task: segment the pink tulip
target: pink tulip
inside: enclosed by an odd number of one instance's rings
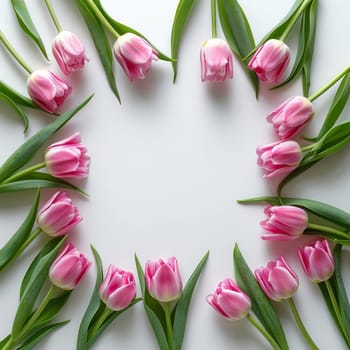
[[[53,54],[62,72],[66,75],[83,68],[85,63],[88,59],[85,53],[85,49],[81,41],[76,34],[68,31],[61,31],[55,38],[53,42],[52,49]]]
[[[76,133],[69,137],[53,144],[48,147],[45,154],[45,160],[47,171],[54,176],[61,178],[75,178],[79,179],[86,178],[89,172],[90,157],[87,153],[87,149],[81,142],[80,133]]]
[[[292,138],[298,134],[308,125],[312,118],[314,114],[313,106],[309,99],[301,96],[296,96],[289,99],[283,103],[273,111],[267,116],[267,121],[273,124],[274,129],[276,133],[280,140],[284,140]]]
[[[219,283],[214,293],[207,296],[206,301],[220,314],[229,320],[239,320],[245,317],[249,312],[251,308],[251,303],[250,299],[237,285],[232,279],[227,278]]]
[[[131,272],[125,271],[116,267],[112,265],[109,265],[106,275],[99,289],[99,295],[101,299],[107,306],[109,308],[116,311],[122,310],[126,308],[136,296],[136,286],[133,274]]]
[[[290,60],[290,51],[287,45],[283,41],[274,39],[270,39],[261,46],[258,49],[253,56],[248,64],[248,68],[256,73],[260,80],[265,81],[272,83],[278,83],[287,67]]]
[[[296,239],[303,235],[303,233],[308,226],[308,216],[305,210],[298,207],[292,206],[283,205],[281,206],[267,206],[264,211],[267,217],[268,218],[260,222],[261,227],[268,233],[262,236],[262,239],[267,240],[278,240],[283,241]]]
[[[290,140],[291,141],[279,141],[269,144],[261,146],[257,148],[256,152],[258,156],[257,164],[265,170],[264,178],[265,176],[267,178],[279,175],[289,173],[296,168],[297,168],[302,158],[302,151],[298,143]]]
[[[233,55],[231,50],[229,46],[225,40],[217,38],[212,38],[205,42],[201,49],[200,53],[201,69],[201,81],[223,81],[227,78],[233,78]]]
[[[299,258],[305,273],[313,282],[317,283],[325,281],[329,279],[333,275],[334,271],[334,259],[327,240],[318,240],[311,244],[298,249]]]
[[[55,260],[51,266],[49,272],[49,276],[52,283],[58,287],[65,290],[71,290],[75,288],[80,282],[86,274],[91,264],[92,263],[70,243],[64,247],[62,251]]]
[[[127,33],[120,36],[116,41],[114,45],[114,53],[115,57],[127,75],[130,81],[134,81],[145,78],[146,74],[151,68],[152,60],[158,60],[158,54],[146,40],[132,33]]]
[[[80,216],[79,211],[72,203],[71,198],[64,192],[57,191],[39,211],[37,217],[37,223],[42,231],[50,236],[55,237],[64,235],[82,220],[82,216]]]
[[[32,100],[43,109],[48,112],[53,113],[57,111],[60,106],[61,106],[71,93],[72,89],[68,82],[65,81],[52,72],[47,70],[37,70],[30,75],[27,81],[27,87],[28,93]]]
[[[147,288],[151,296],[157,300],[161,302],[167,302],[175,300],[179,298],[182,292],[182,281],[179,272],[177,259],[174,257],[172,257],[167,260],[159,259],[156,261],[147,261],[145,269],[145,280]]]
[[[298,278],[296,274],[287,263],[282,256],[273,261],[269,262],[266,266],[255,270],[255,276],[261,288],[268,297],[272,300],[276,301],[280,301],[292,297],[296,292],[298,288],[299,283]]]

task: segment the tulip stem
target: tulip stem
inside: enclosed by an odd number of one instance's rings
[[[350,237],[349,233],[345,232],[343,232],[334,228],[322,225],[310,223],[308,224],[308,228],[314,230],[329,233],[339,236],[348,240],[350,239]]]
[[[339,80],[345,75],[349,73],[350,71],[350,66],[347,66],[345,69],[338,74],[329,82],[319,90],[308,98],[311,102],[315,100],[316,99],[330,88]]]
[[[58,32],[61,32],[62,30],[62,26],[61,26],[57,16],[52,5],[51,0],[45,0],[45,3],[49,12],[51,18]]]
[[[47,165],[45,164],[47,163],[43,162],[30,167],[18,172],[4,180],[1,184],[5,184],[11,182],[15,180],[31,173],[37,170],[44,168]]]
[[[216,9],[216,0],[211,0],[211,14],[212,38],[216,38],[217,36],[217,31],[216,16],[217,18]]]
[[[86,1],[89,5],[91,10],[93,11],[96,16],[100,21],[110,32],[117,40],[120,36],[120,35],[114,28],[106,19],[102,12],[95,3],[91,0],[86,0]]]
[[[281,348],[274,339],[259,322],[253,317],[249,314],[247,316],[248,321],[263,335],[270,344],[274,350],[281,350]]]
[[[9,51],[13,58],[30,74],[33,72],[32,68],[28,65],[27,64],[24,60],[18,53],[10,43],[7,39],[2,31],[0,29],[0,40],[8,51]]]
[[[295,304],[293,298],[289,298],[288,301],[289,306],[293,315],[297,325],[302,335],[309,346],[311,350],[317,350],[319,349],[310,336],[307,331],[300,317],[299,312],[298,312]]]
[[[105,308],[103,312],[93,326],[93,327],[90,332],[89,330],[88,339],[88,343],[95,335],[98,331],[102,325],[111,314],[114,311],[105,306]]]
[[[162,305],[165,315],[166,327],[167,336],[169,348],[170,350],[172,349],[173,337],[172,323],[171,319],[170,304],[169,302],[163,302]]]

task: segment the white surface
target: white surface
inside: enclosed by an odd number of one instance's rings
[[[239,206],[234,200],[241,198],[274,193],[274,183],[263,179],[261,170],[256,166],[255,149],[257,145],[272,142],[275,138],[264,116],[287,97],[302,93],[299,81],[284,89],[272,92],[262,85],[260,100],[256,101],[251,87],[239,64],[235,62],[234,80],[219,84],[203,84],[200,80],[199,51],[202,43],[210,37],[210,1],[199,1],[189,22],[179,55],[178,81],[173,85],[170,63],[156,62],[146,80],[131,84],[116,63],[115,70],[122,100],[121,107],[111,93],[85,24],[70,1],[52,1],[64,28],[75,32],[84,39],[91,60],[84,71],[70,77],[75,91],[63,109],[68,110],[94,91],[95,96],[88,106],[54,137],[56,141],[79,130],[92,158],[90,176],[82,186],[90,195],[88,199],[70,192],[85,219],[70,235],[77,247],[92,259],[88,244],[93,243],[101,255],[106,269],[109,262],[136,272],[133,256],[136,252],[142,262],[159,257],[177,256],[184,282],[188,278],[194,267],[209,248],[210,256],[194,294],[189,314],[183,349],[269,349],[266,341],[245,321],[229,323],[216,314],[203,299],[214,290],[220,280],[233,275],[232,248],[236,241],[252,269],[283,253],[300,276],[300,288],[295,300],[306,326],[320,349],[343,349],[344,345],[329,316],[318,289],[305,278],[297,260],[295,248],[303,242],[275,243],[261,241],[259,222],[263,217],[263,206]],[[350,50],[348,40],[350,3],[346,0],[320,1],[318,30],[312,70],[312,93],[349,64]],[[324,201],[350,211],[348,182],[350,154],[348,148],[327,161],[323,161],[288,186],[285,194]],[[109,13],[117,19],[140,30],[165,53],[170,53],[170,32],[177,1],[139,0],[117,2],[103,1]],[[95,345],[94,349],[157,349],[156,340],[140,303],[114,322]],[[74,349],[80,320],[87,305],[94,285],[95,268],[73,294],[60,316],[59,320],[72,319],[69,324],[51,335],[39,345],[37,349]],[[8,334],[18,303],[18,289],[23,273],[43,242],[38,242],[1,275],[0,300],[0,339]],[[22,126],[12,110],[1,102],[0,155],[1,162],[28,137],[52,119],[47,114],[30,112],[31,126],[28,135],[23,136]],[[241,0],[257,40],[286,14],[293,2],[273,0],[257,1]],[[1,245],[5,242],[21,223],[32,202],[33,192],[4,194],[0,195]],[[34,68],[46,65],[39,52],[21,32],[7,1],[0,4],[0,27]],[[0,49],[1,79],[25,94],[26,74]],[[26,1],[48,49],[55,32],[42,2]],[[284,303],[278,307],[291,349],[307,349]],[[335,89],[315,102],[316,116],[308,131],[311,136],[317,131],[334,93]],[[43,201],[55,190],[44,190]],[[52,59],[51,68],[58,70]],[[344,116],[350,115],[348,105]],[[345,281],[350,291],[349,278]],[[37,161],[42,159],[39,151]]]

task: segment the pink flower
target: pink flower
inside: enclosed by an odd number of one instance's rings
[[[317,283],[325,281],[329,279],[333,275],[334,269],[334,259],[327,240],[318,240],[311,244],[298,249],[299,258],[305,273],[313,282]]]
[[[251,303],[250,299],[237,285],[232,279],[227,278],[219,283],[214,293],[207,296],[206,300],[216,311],[229,320],[239,320],[245,317],[249,312],[251,308]]]
[[[81,41],[76,34],[68,31],[61,31],[55,38],[53,42],[52,49],[53,54],[62,72],[66,75],[83,68],[86,60],[89,60],[85,54],[85,49]]]
[[[99,295],[101,299],[107,306],[109,308],[116,311],[122,310],[126,308],[136,296],[136,286],[133,274],[131,272],[125,271],[116,267],[112,265],[109,265],[106,275],[99,289]]]
[[[299,283],[298,278],[296,274],[287,263],[282,256],[273,261],[269,262],[266,266],[255,270],[255,276],[261,288],[268,297],[272,300],[276,301],[280,301],[292,297],[296,292],[298,288]]]
[[[47,149],[45,155],[45,160],[47,171],[51,174],[60,178],[76,178],[81,179],[87,177],[89,172],[90,157],[88,156],[86,147],[81,142],[80,133],[76,133],[65,139],[51,145]]]
[[[70,197],[64,192],[59,191],[55,193],[39,211],[37,217],[37,223],[41,230],[45,233],[51,236],[55,237],[65,235],[70,229],[76,225],[82,220],[82,216],[80,216],[78,208],[73,205]]]
[[[156,261],[147,261],[145,269],[145,280],[147,288],[151,296],[157,300],[161,302],[167,302],[175,300],[179,298],[182,292],[182,281],[179,272],[177,259],[174,257],[172,257],[167,260],[159,259]]]
[[[47,70],[37,70],[30,75],[27,81],[27,87],[28,93],[32,100],[43,109],[51,113],[56,112],[60,106],[61,106],[71,93],[72,89],[68,82],[65,81],[52,72]]]
[[[298,143],[290,140],[291,141],[279,141],[269,144],[261,146],[257,148],[256,152],[258,156],[257,164],[265,170],[264,178],[265,176],[267,178],[283,174],[286,174],[297,168],[302,158],[302,152],[300,147]]]
[[[127,75],[130,81],[135,81],[140,79],[144,79],[146,74],[151,68],[152,60],[158,60],[158,54],[146,40],[132,33],[127,33],[120,36],[116,41],[114,45],[114,53],[115,57]]]
[[[287,45],[283,41],[275,39],[270,39],[261,46],[258,49],[253,56],[248,64],[248,68],[256,73],[260,80],[265,81],[272,83],[278,83],[280,80],[290,60],[290,51]]]
[[[217,38],[212,38],[205,42],[201,49],[200,53],[201,69],[201,81],[223,81],[227,78],[233,78],[233,55],[231,50],[229,46],[225,40]]]
[[[69,242],[63,249],[51,266],[49,272],[49,276],[52,283],[58,287],[65,290],[71,290],[75,288],[80,282],[86,274],[91,264],[92,263]]]
[[[283,241],[296,239],[300,237],[308,226],[308,216],[305,210],[295,206],[281,205],[283,206],[268,206],[263,210],[267,217],[268,218],[260,222],[261,227],[268,233],[262,236],[262,239],[267,240],[281,240]]]
[[[283,103],[279,106],[267,116],[267,121],[273,124],[274,129],[276,133],[280,140],[284,140],[292,138],[302,131],[309,123],[314,115],[314,111],[313,106],[309,99],[301,96],[296,96],[289,99]]]

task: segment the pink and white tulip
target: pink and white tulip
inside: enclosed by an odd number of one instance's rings
[[[265,172],[264,177],[268,178],[283,174],[287,174],[297,168],[302,158],[302,151],[298,143],[294,141],[290,140],[288,141],[279,141],[269,144],[261,146],[257,148],[256,152],[258,156],[257,164],[264,169]]]
[[[48,112],[52,113],[56,112],[68,97],[72,91],[72,88],[69,83],[65,81],[52,72],[48,70],[37,70],[32,73],[29,77],[27,81],[27,87],[28,93],[32,100],[43,109]]]
[[[145,269],[145,280],[147,288],[151,296],[155,299],[161,302],[168,302],[173,301],[177,299],[181,296],[183,286],[178,267],[178,263],[176,257],[171,257],[170,259],[164,260],[160,258],[156,261],[147,261]]]
[[[279,83],[281,79],[283,74],[287,67],[290,60],[290,49],[283,41],[275,39],[270,39],[260,46],[251,59],[248,64],[248,68],[256,73],[259,79],[271,83]]]
[[[260,222],[261,226],[267,233],[262,236],[262,239],[267,240],[273,240],[284,241],[296,239],[303,235],[303,233],[308,226],[308,216],[305,210],[295,206],[282,205],[280,206],[268,206],[263,210],[267,217],[268,218]]]
[[[87,153],[87,149],[81,142],[80,133],[76,133],[69,137],[53,144],[48,147],[45,154],[45,162],[47,170],[50,174],[60,178],[75,178],[79,179],[86,178],[89,172],[90,157]]]
[[[114,45],[114,55],[128,77],[130,81],[135,81],[140,79],[144,79],[147,73],[150,69],[152,64],[152,60],[158,60],[158,52],[152,48],[152,46],[144,39],[132,33],[127,33],[120,36],[116,41]]]
[[[136,286],[134,276],[132,273],[118,268],[112,265],[109,265],[106,275],[99,289],[99,295],[101,299],[107,306],[109,308],[115,311],[119,311],[124,309],[129,306],[132,301],[136,295]]]
[[[232,279],[227,278],[219,283],[214,293],[210,294],[206,297],[206,301],[220,314],[224,317],[229,320],[239,320],[245,317],[250,311],[251,307],[251,303],[250,299],[237,285]]]
[[[54,237],[65,235],[69,231],[83,219],[79,212],[78,208],[73,205],[70,197],[64,192],[58,191],[44,204],[38,212],[37,219],[37,223],[41,230],[48,235]]]
[[[200,52],[201,70],[201,81],[223,81],[228,78],[232,79],[233,75],[233,55],[231,50],[229,46],[225,40],[217,38],[212,38],[205,42],[202,47]]]

